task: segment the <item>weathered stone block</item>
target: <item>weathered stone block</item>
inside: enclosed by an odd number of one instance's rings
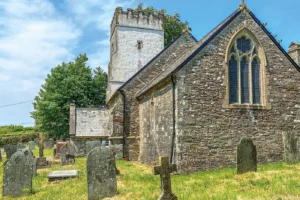
[[[299,161],[299,155],[298,142],[298,138],[294,135],[296,134],[290,133],[283,133],[282,136],[283,136],[284,154],[284,158],[285,162],[290,163],[295,163]]]
[[[90,151],[87,157],[87,173],[88,195],[88,200],[96,200],[101,199],[107,197],[111,197],[117,194],[117,190],[116,169],[115,158],[112,151],[108,148],[100,146],[101,147],[97,147]]]
[[[8,144],[4,146],[4,149],[6,153],[6,156],[7,160],[11,158],[10,157],[17,151],[17,145],[13,144]]]
[[[252,171],[257,171],[257,156],[256,147],[253,143],[252,139],[250,138],[243,138],[237,147],[237,173],[240,174]]]
[[[18,197],[24,194],[24,189],[32,190],[32,178],[33,174],[32,165],[28,163],[26,157],[23,152],[19,151],[15,152],[5,165],[4,167],[3,188],[3,196],[7,196]]]

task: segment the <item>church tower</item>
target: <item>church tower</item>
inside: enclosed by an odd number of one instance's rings
[[[110,44],[110,62],[108,68],[107,100],[109,100],[116,90],[130,78],[161,51],[164,47],[163,14],[153,15],[144,14],[140,11],[136,13],[131,9],[127,9],[127,11],[123,11],[121,7],[117,7],[115,11],[111,25]]]

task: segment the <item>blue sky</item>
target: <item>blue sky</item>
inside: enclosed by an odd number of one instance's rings
[[[120,6],[124,8],[133,8],[142,1],[145,5],[151,5],[156,8],[164,8],[169,13],[179,12],[182,20],[189,22],[192,29],[192,34],[199,40],[235,10],[242,0],[150,0],[141,1],[135,0],[20,0],[1,0],[0,4],[0,125],[15,124],[33,125],[34,121],[29,115],[33,108],[31,103],[24,104],[8,107],[1,107],[5,105],[31,100],[36,96],[46,76],[52,68],[64,61],[72,61],[79,53],[86,53],[89,58],[89,65],[93,68],[100,66],[106,70],[109,59],[109,29],[112,16],[116,7]],[[290,43],[294,41],[300,42],[300,25],[299,14],[300,0],[246,0],[246,3],[252,12],[263,22],[267,22],[269,30],[283,40],[282,46],[287,50]]]

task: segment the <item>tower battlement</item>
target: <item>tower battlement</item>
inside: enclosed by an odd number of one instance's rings
[[[163,30],[163,24],[164,14],[162,13],[156,14],[158,15],[152,14],[146,14],[141,11],[136,12],[132,9],[128,7],[127,11],[123,11],[122,7],[117,7],[114,14],[111,24],[111,37],[114,32],[116,26],[133,27],[158,30]]]

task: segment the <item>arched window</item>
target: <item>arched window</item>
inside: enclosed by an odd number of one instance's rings
[[[263,76],[262,59],[265,63],[266,61],[263,49],[257,41],[254,35],[247,30],[244,30],[239,33],[233,38],[228,50],[227,58],[228,76],[228,82],[227,86],[228,90],[227,97],[227,103],[224,103],[226,107],[234,108],[240,106],[248,108],[252,106],[257,106],[261,107],[266,106],[266,100],[264,100],[264,94],[265,89],[261,87],[265,85],[263,83],[264,81]]]

